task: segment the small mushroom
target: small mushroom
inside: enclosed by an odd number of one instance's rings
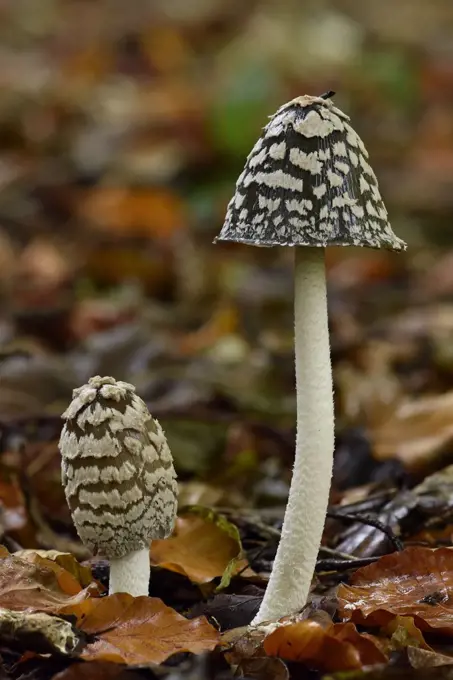
[[[151,415],[142,399],[137,396],[133,385],[107,377],[95,376],[85,385],[73,391],[73,400],[62,417],[66,421],[61,434],[59,446],[62,457],[62,483],[75,526],[81,539],[94,555],[101,554],[110,559],[110,593],[127,592],[134,596],[148,595],[150,572],[149,548],[152,539],[166,538],[173,530],[177,505],[177,485],[172,456],[160,424]]]
[[[334,106],[330,98],[334,93],[330,92],[321,97],[301,96],[283,105],[270,120],[248,157],[244,169],[237,182],[235,193],[228,206],[225,222],[217,240],[232,241],[259,246],[295,246],[295,352],[297,407],[297,432],[294,469],[280,541],[264,599],[253,624],[282,617],[302,608],[306,603],[323,531],[331,481],[334,445],[334,412],[328,324],[324,254],[326,246],[362,246],[400,251],[406,249],[406,244],[393,233],[364,144],[350,124],[348,116]]]

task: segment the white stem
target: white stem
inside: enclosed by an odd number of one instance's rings
[[[110,559],[110,570],[109,595],[121,592],[126,592],[136,597],[148,594],[150,575],[150,564],[149,547],[147,547],[128,554],[122,558]]]
[[[251,625],[277,619],[301,609],[306,603],[323,532],[331,482],[334,444],[334,419],[332,377],[328,328],[326,285],[323,248],[296,247],[295,266],[295,348],[297,411],[297,430],[295,459],[292,478],[281,536],[270,579],[260,608]]]

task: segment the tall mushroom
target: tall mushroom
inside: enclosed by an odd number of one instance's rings
[[[349,124],[349,117],[333,105],[330,92],[321,97],[301,96],[283,105],[270,120],[248,157],[244,169],[237,182],[235,193],[228,206],[225,222],[217,240],[232,241],[259,246],[295,246],[295,355],[297,406],[297,432],[294,468],[280,541],[264,599],[253,624],[282,617],[302,608],[306,602],[323,531],[331,480],[334,444],[334,411],[328,326],[324,250],[328,246],[362,246],[400,251],[407,245],[392,232],[374,173],[368,162],[368,154],[361,139]]]
[[[171,533],[174,525],[177,503],[177,486],[172,457],[162,428],[149,412],[144,402],[135,393],[135,388],[130,384],[107,377],[95,376],[85,385],[73,391],[73,400],[62,416],[65,421],[59,444],[62,460],[62,480],[67,501],[80,538],[93,554],[103,554],[110,559],[110,593],[127,592],[134,596],[148,595],[150,572],[149,546],[152,539],[165,538]]]

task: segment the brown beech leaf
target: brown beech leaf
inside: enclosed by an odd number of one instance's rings
[[[386,656],[371,636],[366,636],[358,632],[354,624],[333,624],[325,628],[319,622],[308,620],[298,622],[279,627],[266,637],[263,644],[266,654],[282,658],[289,661],[303,662],[321,671],[341,671],[359,669],[365,666],[387,662]]]
[[[135,244],[126,242],[102,244],[92,248],[87,257],[86,271],[94,280],[103,284],[119,284],[125,280],[132,279],[139,281],[145,290],[149,292],[155,292],[168,286],[174,274],[171,254],[168,248],[160,247],[154,247],[148,250]]]
[[[118,234],[135,235],[165,239],[171,238],[172,234],[186,224],[186,219],[184,207],[178,195],[166,189],[159,190],[138,188],[130,188],[102,186],[88,191],[85,196],[78,204],[81,216],[98,228],[110,230]]]
[[[186,652],[197,654],[214,649],[220,640],[220,633],[203,617],[188,620],[166,605],[160,599],[142,596],[135,598],[128,594],[123,593],[97,599],[91,599],[65,609],[64,613],[76,614],[78,627],[86,633],[95,635],[97,639],[83,650],[82,658],[91,661],[95,660],[129,664],[154,663],[159,664],[175,653]]]
[[[391,458],[397,458],[410,471],[419,473],[426,468],[430,469],[438,458],[443,455],[453,441],[453,390],[442,395],[424,396],[416,400],[403,402],[394,410],[393,414],[386,422],[371,430],[371,440],[375,457],[380,460]]]
[[[38,554],[31,562],[11,555],[0,559],[0,606],[13,610],[37,610],[58,613],[62,607],[80,602],[89,597],[97,594],[97,586],[93,586],[83,589],[72,575],[54,562],[41,558]]]
[[[46,558],[31,550],[26,550],[22,551],[18,551],[19,554],[13,556],[35,565],[54,572],[57,578],[57,581],[62,591],[69,595],[75,595],[80,592],[81,586],[77,579],[71,573],[61,566],[55,561]]]
[[[94,580],[90,568],[79,563],[72,554],[55,550],[26,549],[15,552],[14,556],[33,563],[42,564],[43,558],[46,562],[45,566],[51,568],[58,575],[66,581],[67,585],[62,588],[69,593],[68,587],[71,588],[70,581],[68,574],[76,581],[77,592],[82,588],[94,583]],[[49,561],[57,566],[48,565]]]
[[[435,631],[453,636],[453,549],[445,548],[431,549],[423,547],[409,547],[403,551],[384,556],[374,563],[357,570],[351,577],[350,585],[341,584],[338,590],[339,613],[344,619],[375,626],[385,626],[396,616],[413,617],[416,627],[423,631]]]
[[[350,423],[359,423],[364,424],[372,431],[378,430],[391,417],[402,397],[402,387],[400,381],[394,373],[393,364],[395,356],[395,347],[391,342],[375,341],[368,342],[356,352],[358,367],[346,361],[338,363],[336,370],[336,380],[338,384],[339,396],[343,413]]]
[[[194,583],[207,583],[218,577],[222,576],[222,586],[226,588],[231,577],[246,565],[246,561],[241,558],[242,548],[237,527],[222,516],[208,509],[196,506],[177,518],[174,534],[169,539],[153,541],[151,547],[151,562],[155,565],[185,575]]]

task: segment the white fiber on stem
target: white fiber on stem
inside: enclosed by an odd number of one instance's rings
[[[323,532],[331,482],[334,444],[334,415],[332,377],[328,325],[324,248],[295,247],[295,350],[297,405],[297,432],[294,468],[281,536],[270,579],[260,608],[251,625],[256,625],[264,621],[274,620],[300,610],[306,603]]]
[[[110,570],[109,595],[121,592],[125,592],[130,594],[135,597],[148,595],[150,575],[150,564],[149,547],[134,551],[121,558],[110,558]]]

